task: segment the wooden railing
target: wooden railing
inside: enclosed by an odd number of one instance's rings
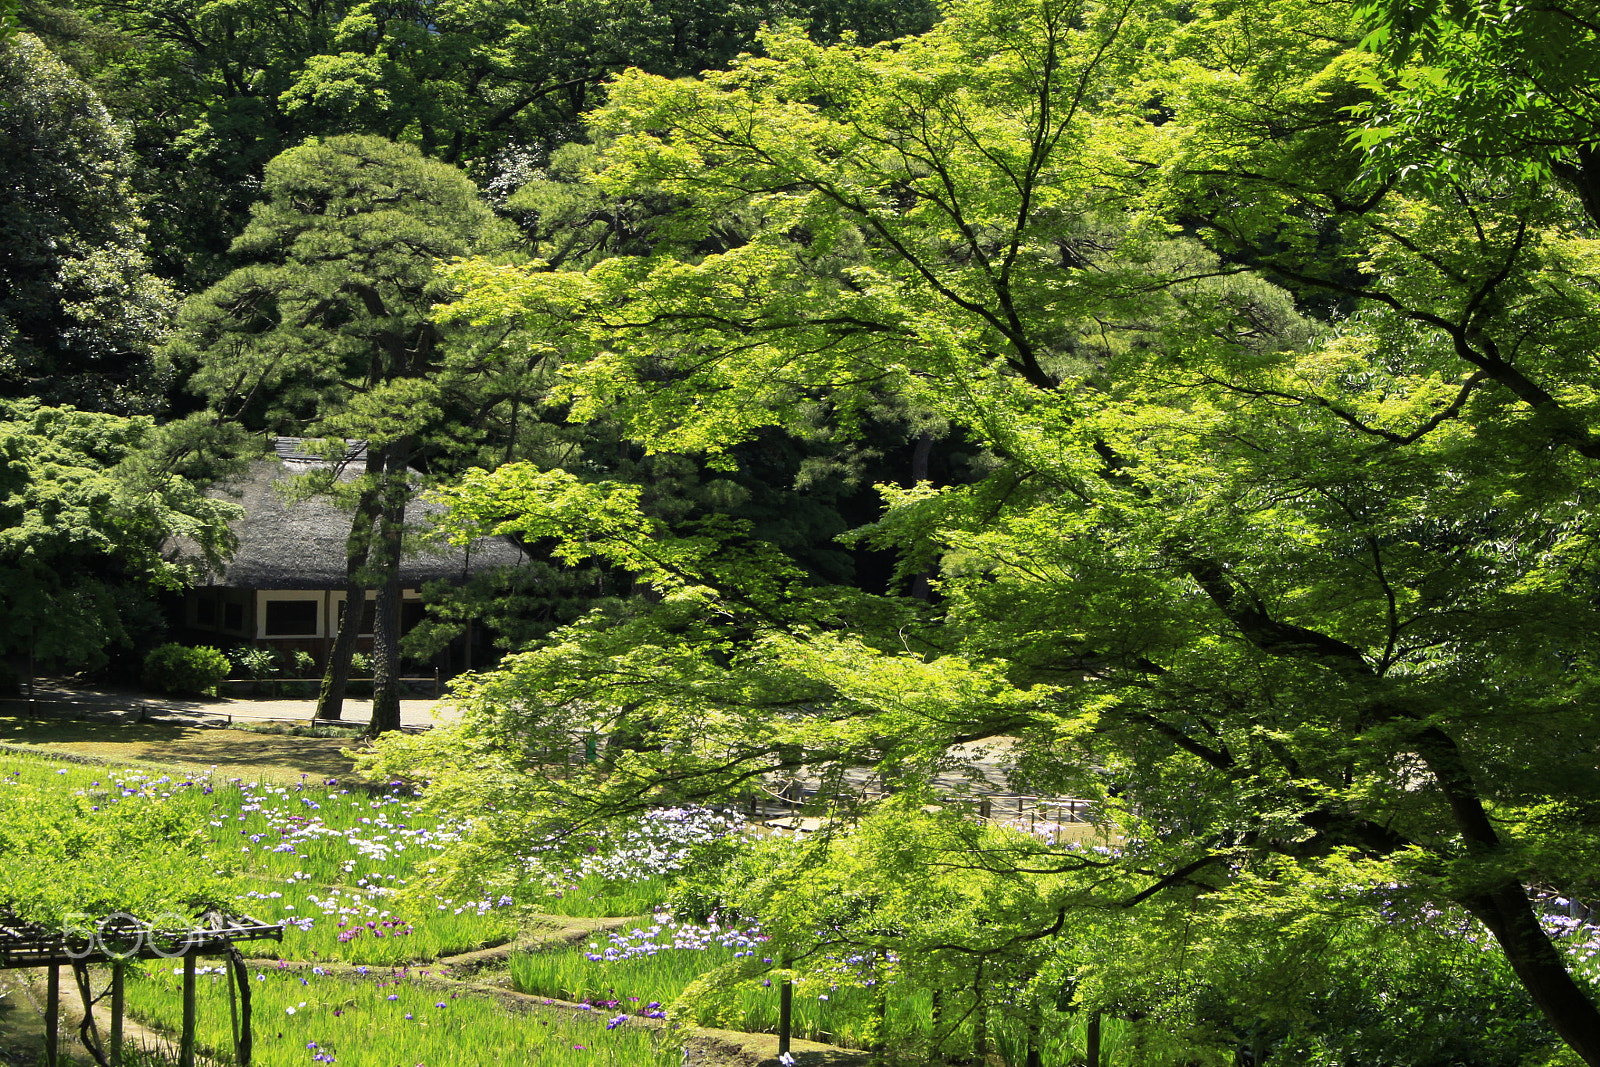
[[[1091,822],[1092,802],[1083,799],[1010,793],[976,791],[967,793],[937,795],[931,799],[936,805],[964,809],[969,816],[987,822],[1008,823],[1058,842],[1062,839],[1062,828]],[[794,779],[776,788],[749,793],[738,802],[739,810],[754,822],[791,818],[802,813],[807,806],[819,804],[854,809],[888,797],[892,793],[882,790],[864,789],[824,794]]]

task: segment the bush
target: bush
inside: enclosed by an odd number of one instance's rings
[[[261,647],[240,647],[231,650],[230,657],[239,667],[253,679],[260,681],[278,672],[277,655],[272,649]]]
[[[142,680],[147,688],[170,694],[190,693],[206,695],[213,695],[221,681],[226,678],[230,670],[229,660],[223,652],[213,647],[192,647],[169,643],[156,648],[146,657]]]

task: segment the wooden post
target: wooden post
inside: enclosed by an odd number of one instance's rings
[[[227,970],[227,983],[229,1002],[231,1030],[237,1059],[241,1043],[236,988],[238,979],[230,958],[225,965]]]
[[[990,798],[985,797],[980,800],[979,811],[979,817],[984,820],[989,820],[992,816],[992,802]]]
[[[242,956],[235,946],[230,951],[230,960],[239,999],[240,1017],[240,1024],[236,1047],[237,1056],[239,1067],[250,1067],[253,1051],[252,1018],[252,1006],[248,972]]]
[[[111,1016],[109,1042],[109,1060],[111,1067],[123,1067],[123,1025],[125,1009],[124,966],[120,961],[112,963],[111,992]]]
[[[183,988],[183,1015],[182,1028],[180,1036],[179,1067],[195,1067],[196,1019],[196,972],[195,957],[192,953],[184,957]]]
[[[792,981],[787,977],[780,983],[780,992],[778,1042],[778,1055],[782,1056],[790,1051],[792,1028],[792,1002],[793,992]],[[782,961],[785,970],[790,966],[791,961],[786,956]]]
[[[46,991],[45,1046],[45,1067],[59,1067],[59,1022],[60,1000],[59,967],[53,963],[47,968]]]

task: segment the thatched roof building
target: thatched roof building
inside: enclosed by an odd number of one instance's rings
[[[330,465],[329,459],[301,451],[301,438],[276,438],[275,456],[255,462],[244,479],[227,487],[227,496],[243,507],[245,515],[232,526],[239,548],[214,584],[233,588],[304,590],[343,587],[345,580],[345,554],[352,516],[325,495],[292,502],[285,492],[293,478]],[[504,538],[483,538],[463,547],[434,544],[407,554],[401,565],[401,584],[412,588],[439,579],[461,581],[477,571],[521,564],[525,557],[519,548]],[[407,508],[407,526],[425,529],[443,510],[442,505],[414,499]],[[364,463],[364,449],[355,446],[344,464],[352,479]]]
[[[190,641],[269,644],[287,650],[302,649],[322,660],[343,616],[347,542],[352,515],[323,493],[297,500],[286,491],[295,477],[332,468],[339,477],[351,481],[364,466],[364,447],[354,442],[342,461],[311,453],[300,438],[277,438],[274,455],[254,462],[242,478],[216,491],[241,505],[245,514],[231,526],[239,542],[236,553],[209,585],[196,587],[186,595],[182,623]],[[422,617],[420,586],[440,579],[458,583],[486,570],[519,566],[527,559],[519,547],[505,538],[482,538],[460,548],[409,536],[400,576],[406,599],[402,614],[406,631]],[[442,505],[413,498],[406,512],[408,530],[423,534],[443,511]]]

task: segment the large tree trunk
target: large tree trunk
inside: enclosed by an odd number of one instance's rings
[[[361,578],[369,556],[374,526],[379,517],[381,502],[377,484],[383,469],[383,450],[368,448],[365,472],[370,482],[358,499],[346,548],[346,588],[345,611],[327,661],[313,718],[339,720],[342,716],[342,705],[346,692],[350,666],[360,629],[368,586]]]
[[[377,549],[380,579],[376,595],[373,654],[374,688],[369,737],[401,728],[399,688],[401,608],[400,569],[406,501],[408,493],[406,474],[409,450],[396,445],[389,452],[385,464],[382,513],[379,523]]]
[[[1523,885],[1509,880],[1485,892],[1459,898],[1459,902],[1490,929],[1524,989],[1561,1038],[1591,1067],[1600,1067],[1600,1008],[1574,980],[1566,963],[1541,926]]]
[[[1600,226],[1600,154],[1592,145],[1582,145],[1575,148],[1570,159],[1565,159],[1552,163],[1552,171],[1576,193],[1593,224]]]
[[[1522,883],[1503,878],[1488,888],[1452,896],[1493,933],[1516,976],[1556,1032],[1590,1067],[1600,1067],[1600,1008],[1574,979],[1563,959],[1540,925]],[[1231,583],[1223,567],[1214,560],[1187,561],[1188,573],[1249,642],[1266,653],[1318,662],[1366,688],[1378,679],[1358,650],[1333,636],[1273,618],[1253,594],[1243,594]],[[1484,804],[1482,791],[1455,739],[1438,726],[1423,726],[1412,734],[1409,743],[1425,763],[1449,809],[1451,819],[1468,852],[1488,865],[1504,854],[1504,846]],[[1406,721],[1404,711],[1376,700],[1367,710],[1375,720]]]
[[[1600,1067],[1600,1008],[1574,979],[1566,963],[1541,926],[1524,885],[1515,879],[1503,879],[1486,889],[1457,896],[1457,901],[1490,929],[1524,989],[1558,1034],[1591,1067]],[[1504,847],[1483,803],[1478,786],[1455,740],[1439,727],[1428,727],[1415,734],[1413,741],[1448,804],[1454,822],[1469,853],[1491,863]]]

